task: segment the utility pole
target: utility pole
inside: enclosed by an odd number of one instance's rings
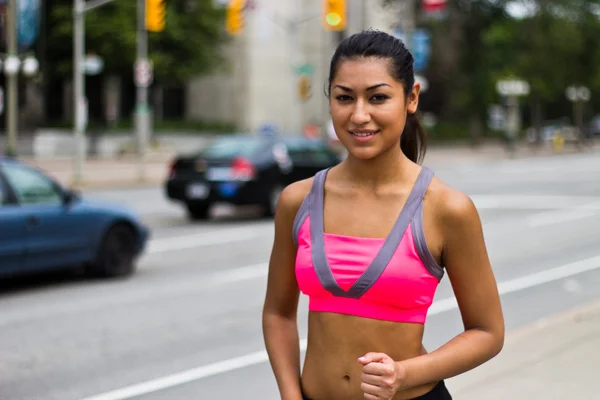
[[[14,74],[7,74],[7,135],[8,142],[7,151],[7,155],[14,156],[17,154],[16,146],[18,118],[18,72]],[[7,51],[8,59],[15,59],[17,57],[17,20],[18,16],[17,9],[17,0],[8,0],[7,31]]]
[[[416,7],[415,0],[403,0],[401,6],[401,14],[400,19],[404,37],[405,43],[406,48],[410,51],[412,51],[412,37],[413,33],[416,28]]]
[[[83,166],[86,152],[85,133],[87,122],[87,101],[85,97],[84,61],[85,43],[85,13],[91,10],[112,2],[113,0],[92,0],[87,2],[84,0],[73,0],[73,21],[74,25],[73,38],[73,106],[75,118],[74,124],[75,160],[73,179],[73,183],[78,184],[82,182],[83,178]]]
[[[137,0],[137,59],[135,69],[136,98],[135,119],[135,123],[136,137],[139,161],[138,170],[138,180],[143,181],[146,179],[145,170],[148,140],[150,136],[151,122],[150,108],[148,102],[148,87],[150,83],[152,74],[150,64],[148,60],[148,36],[146,26],[146,0]]]
[[[74,48],[73,69],[73,87],[74,99],[73,103],[74,115],[74,134],[75,160],[73,180],[73,184],[80,184],[83,178],[83,166],[85,155],[85,118],[84,113],[85,95],[83,63],[84,52],[85,30],[84,24],[85,0],[74,0],[74,20],[73,43]]]

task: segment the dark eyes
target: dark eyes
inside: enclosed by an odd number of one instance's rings
[[[375,102],[382,102],[390,98],[389,97],[389,96],[381,94],[377,94],[372,96],[371,96],[369,100]],[[353,100],[351,96],[347,95],[338,95],[335,99],[341,102],[348,102]]]

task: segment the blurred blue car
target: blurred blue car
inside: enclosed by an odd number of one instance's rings
[[[84,266],[91,275],[110,277],[130,275],[134,272],[137,258],[143,252],[149,236],[149,231],[132,212],[121,206],[87,200],[74,191],[64,188],[41,171],[17,160],[0,156],[0,276],[12,275],[56,269]]]

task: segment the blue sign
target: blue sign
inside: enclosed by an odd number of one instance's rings
[[[429,32],[424,29],[417,29],[413,31],[409,48],[414,58],[414,72],[420,72],[427,68],[431,52],[431,38]],[[402,30],[396,29],[393,33],[394,36],[406,43],[406,35]]]
[[[33,45],[38,37],[40,22],[40,0],[21,0],[17,2],[18,4],[18,40],[20,48],[27,48]]]

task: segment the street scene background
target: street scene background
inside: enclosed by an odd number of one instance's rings
[[[344,37],[364,29],[383,29],[404,41],[415,56],[415,72],[424,89],[418,106],[431,143],[423,164],[433,169],[438,177],[471,197],[479,212],[506,319],[507,341],[500,355],[476,370],[446,381],[454,398],[463,400],[596,398],[597,367],[600,363],[600,3],[596,0],[277,0],[106,1],[102,0],[0,0],[0,383],[0,400],[279,399],[264,347],[261,325],[268,259],[273,240],[272,202],[288,182],[338,160],[339,147],[331,133],[325,87],[332,50]],[[148,232],[148,238],[130,271],[111,277],[89,277],[87,269],[49,262],[69,252],[47,244],[36,269],[27,266],[36,241],[35,227],[50,217],[45,235],[57,237],[70,229],[58,218],[72,211],[109,217],[125,215]],[[431,351],[462,331],[462,323],[448,278],[443,279],[428,315],[424,345]],[[272,167],[282,172],[247,194],[243,187],[259,180],[258,167],[247,150],[264,140],[272,145]],[[37,180],[11,180],[10,170],[15,163],[40,173]],[[301,349],[306,345],[307,300],[302,295],[299,310]],[[66,203],[48,203],[48,192],[39,192],[42,183],[49,182]],[[93,244],[107,233],[91,223],[81,227]],[[128,255],[127,248],[90,247],[90,254]],[[231,152],[227,164],[210,164],[207,154]]]

